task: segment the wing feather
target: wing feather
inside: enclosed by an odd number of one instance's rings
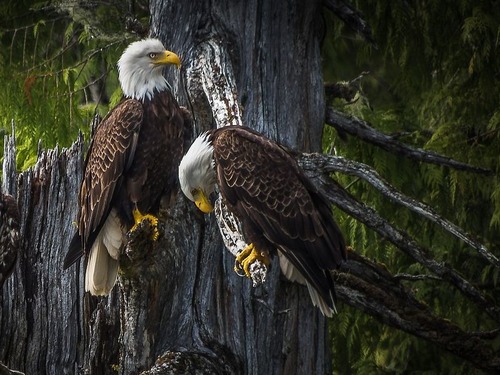
[[[275,143],[245,128],[236,129],[229,127],[220,130],[214,142],[218,172],[219,184],[224,191],[224,197],[233,205],[239,205],[256,221],[266,227],[270,226],[275,227],[277,222],[282,235],[287,237],[298,238],[304,241],[314,241],[326,235],[324,212],[320,211],[317,206],[330,206],[321,199],[319,193],[303,174],[293,158]],[[333,248],[338,247],[336,241],[330,241]],[[327,225],[334,221],[329,219]],[[327,216],[332,217],[329,211]]]
[[[101,123],[96,131],[88,151],[84,168],[84,174],[80,191],[79,233],[82,239],[82,246],[84,251],[88,251],[110,211],[113,198],[123,182],[123,175],[130,166],[134,158],[139,133],[143,118],[143,107],[139,101],[132,99],[126,99],[113,109]]]
[[[219,186],[221,193],[235,213],[242,220],[244,232],[251,228],[250,233],[244,233],[249,237],[259,232],[288,258],[312,286],[318,290],[326,301],[330,301],[333,284],[329,271],[335,269],[346,257],[345,243],[342,235],[332,216],[329,204],[305,176],[289,153],[272,141],[244,127],[226,127],[216,130],[213,134],[214,156],[216,161]],[[251,238],[246,238],[250,243],[255,241]]]

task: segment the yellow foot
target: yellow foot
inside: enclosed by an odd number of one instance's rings
[[[150,214],[142,215],[138,209],[134,209],[133,211],[133,215],[135,223],[133,227],[130,230],[130,232],[134,232],[144,220],[150,221],[149,222],[152,228],[152,233],[151,238],[153,241],[157,241],[159,237],[158,222],[158,218],[153,215]]]
[[[250,244],[246,247],[240,252],[236,258],[235,262],[234,271],[240,275],[244,275],[240,272],[243,271],[246,277],[251,278],[249,267],[257,260],[261,261],[264,265],[268,266],[270,264],[270,260],[266,253],[258,251],[253,244]]]

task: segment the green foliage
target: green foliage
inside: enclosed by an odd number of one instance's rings
[[[487,177],[414,162],[349,137],[346,141],[339,138],[332,129],[325,129],[324,145],[327,150],[334,150],[341,155],[373,166],[381,176],[407,195],[424,202],[440,214],[473,234],[495,254],[500,256],[500,186],[499,182],[500,162],[500,104],[499,65],[500,6],[498,2],[467,0],[453,1],[432,0],[424,2],[353,1],[372,28],[378,48],[373,47],[335,20],[324,45],[325,77],[331,81],[350,80],[366,70],[371,73],[362,80],[360,100],[350,105],[340,101],[330,103],[342,110],[362,118],[384,133],[397,135],[400,141],[439,153],[470,164],[492,169],[497,174]],[[332,321],[334,356],[334,367],[338,373],[434,373],[475,374],[480,372],[455,357],[419,339],[375,322],[372,317],[342,305],[339,314]],[[488,298],[498,301],[499,271],[481,260],[473,250],[423,218],[388,201],[366,183],[347,176],[335,176],[355,196],[376,210],[393,225],[407,232],[439,260],[447,262],[483,289]],[[430,280],[405,284],[438,315],[451,320],[465,330],[475,331],[492,329],[496,327],[487,316],[445,283],[438,285]],[[423,274],[427,271],[352,218],[342,217],[341,223],[349,244],[357,251],[385,265],[393,273]]]
[[[14,121],[18,147],[17,164],[19,169],[24,169],[36,162],[39,139],[44,148],[51,148],[56,145],[69,146],[81,131],[88,136],[91,120],[97,112],[103,115],[108,111],[110,93],[114,93],[115,100],[118,85],[116,67],[116,62],[125,44],[129,43],[131,36],[125,35],[123,17],[125,4],[121,2],[96,4],[89,8],[78,8],[78,3],[62,2],[57,8],[42,1],[25,0],[20,2],[7,2],[0,5],[0,44],[0,78],[4,84],[0,94],[0,125],[4,133],[11,133],[11,122]],[[3,154],[3,143],[0,147],[0,154]]]

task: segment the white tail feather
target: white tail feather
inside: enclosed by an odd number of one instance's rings
[[[278,250],[278,255],[280,267],[282,272],[287,279],[293,282],[296,282],[303,285],[306,285],[306,281],[302,274],[298,271],[286,257]]]
[[[278,251],[279,261],[282,272],[286,278],[293,282],[296,282],[307,286],[309,293],[311,299],[314,306],[318,307],[324,316],[328,317],[332,317],[334,313],[337,313],[335,306],[332,310],[314,288],[310,285],[300,272],[293,265],[280,251]]]
[[[122,245],[124,242],[123,235],[124,237],[124,232],[122,228],[116,211],[112,209],[101,231],[104,246],[106,247],[109,254],[113,259],[118,260],[120,253]]]
[[[333,309],[328,306],[324,300],[312,286],[306,281],[306,283],[313,305],[319,308],[323,315],[330,318],[331,317],[337,312],[335,305],[333,305]]]
[[[85,280],[85,290],[90,292],[93,295],[108,295],[116,282],[118,267],[118,261],[112,258],[109,254],[107,249],[102,242],[101,236],[98,236],[91,249],[86,271]]]
[[[85,290],[90,292],[93,295],[100,295],[105,296],[109,294],[116,282],[119,264],[118,259],[122,244],[123,231],[121,227],[115,211],[112,210],[92,246],[88,260],[85,277]]]

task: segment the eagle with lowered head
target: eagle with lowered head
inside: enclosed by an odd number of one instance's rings
[[[283,147],[248,128],[240,126],[226,126],[202,134],[193,143],[181,162],[179,168],[179,178],[182,191],[205,214],[214,209],[209,197],[215,190],[216,185],[226,207],[239,220],[245,240],[248,244],[237,256],[235,270],[240,267],[248,278],[250,265],[257,260],[269,265],[269,255],[278,252],[287,264],[280,263],[285,274],[289,278],[307,285],[313,304],[319,307],[324,316],[331,316],[335,311],[335,291],[331,271],[337,268],[346,258],[346,246],[339,228],[333,218],[330,205],[326,199],[305,175],[295,160]]]
[[[166,50],[159,39],[146,39],[129,44],[118,62],[119,80],[124,96],[120,103],[108,113],[96,129],[86,156],[79,196],[78,230],[71,243],[64,261],[65,270],[84,254],[88,255],[85,277],[85,290],[94,295],[108,295],[116,282],[121,250],[126,243],[125,234],[129,231],[134,231],[143,220],[148,220],[153,228],[152,240],[158,239],[157,217],[162,199],[166,202],[178,189],[177,176],[178,166],[185,149],[185,145],[191,133],[192,121],[189,112],[178,104],[171,91],[170,87],[162,73],[165,66],[171,64],[180,67],[180,59],[175,53]]]

